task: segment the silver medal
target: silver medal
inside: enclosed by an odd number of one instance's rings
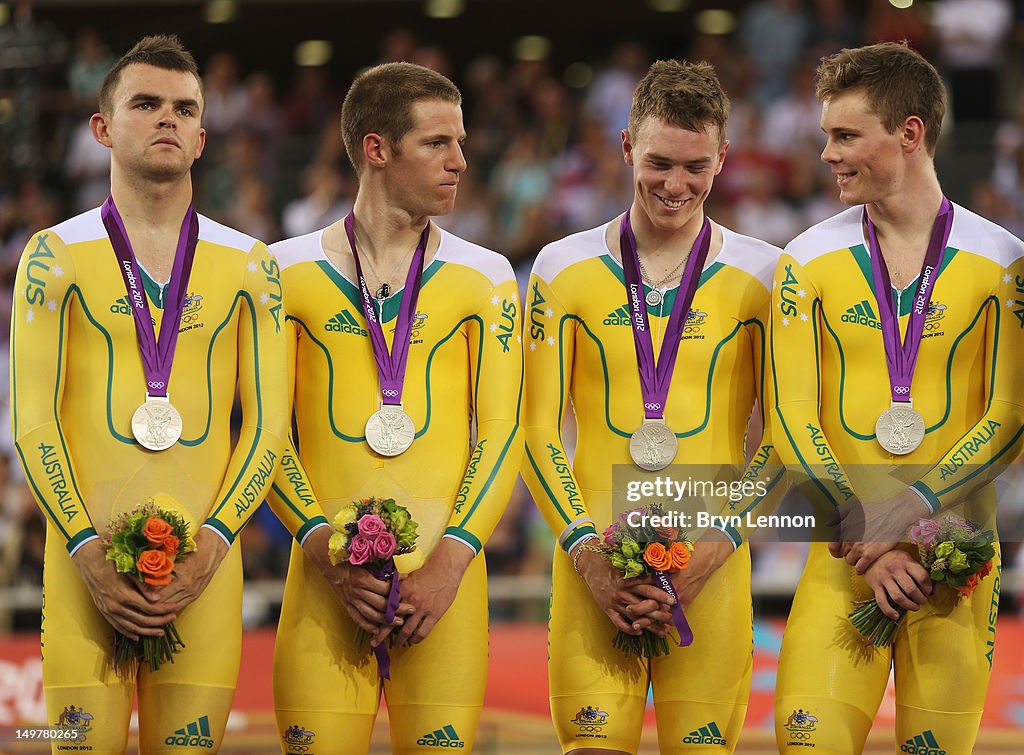
[[[134,412],[131,422],[133,435],[140,445],[152,451],[166,450],[175,444],[182,435],[182,418],[179,412],[169,401],[169,396],[151,396],[147,394],[146,401]]]
[[[630,455],[637,466],[647,471],[659,471],[672,463],[677,453],[678,441],[673,431],[668,427],[663,419],[645,419],[643,423],[632,435],[630,439]]]
[[[651,289],[645,296],[645,300],[648,306],[654,307],[659,306],[662,304],[664,298],[662,293],[656,289]]]
[[[912,402],[892,402],[891,406],[880,415],[876,423],[876,436],[879,443],[885,450],[893,454],[900,455],[909,454],[918,448],[922,442],[925,435],[925,424],[921,415],[913,408]]]
[[[365,433],[367,443],[375,451],[384,456],[397,456],[407,450],[411,445],[415,437],[416,428],[411,418],[404,411],[401,405],[392,405],[384,404],[378,411],[374,412],[366,422]]]

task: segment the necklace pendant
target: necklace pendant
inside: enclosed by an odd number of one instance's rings
[[[374,297],[378,300],[383,300],[387,298],[390,294],[390,288],[389,284],[385,281],[376,292]]]
[[[645,300],[648,306],[654,307],[662,305],[663,300],[663,295],[658,289],[651,289],[645,296]]]

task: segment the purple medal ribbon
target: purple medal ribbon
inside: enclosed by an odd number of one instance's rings
[[[877,239],[875,227],[865,208],[864,215],[866,220],[876,302],[879,308],[884,346],[893,402],[909,402],[911,387],[929,304],[953,222],[953,207],[947,198],[943,197],[919,277],[905,336],[901,343],[899,316],[891,291],[891,279]]]
[[[653,344],[649,328],[636,240],[631,227],[629,210],[620,221],[620,250],[629,303],[642,394],[646,419],[660,419],[664,417],[665,406],[679,349],[680,339],[710,247],[711,237],[711,224],[706,216],[693,246],[682,277],[656,364],[654,359]]]
[[[407,364],[411,327],[421,285],[423,261],[429,237],[429,221],[422,233],[410,264],[397,320],[392,348],[389,352],[382,328],[362,271],[356,246],[353,211],[345,217],[344,226],[352,251],[361,292],[363,309],[366,319],[374,355],[377,365],[383,404],[400,405]]]
[[[371,571],[374,577],[381,580],[392,579],[383,622],[385,626],[391,623],[396,615],[400,600],[400,589],[397,569],[393,557],[389,557],[382,567]],[[390,655],[387,645],[388,639],[372,648],[378,663],[380,675],[383,679],[390,679]]]
[[[674,598],[675,602],[671,608],[673,623],[680,637],[679,646],[688,646],[692,644],[694,637],[692,630],[686,619],[677,594],[668,573],[664,571],[656,570],[654,575],[658,586]]]
[[[191,204],[186,212],[179,235],[159,336],[155,335],[147,297],[144,290],[140,270],[121,217],[111,195],[101,207],[101,217],[119,264],[119,269],[126,286],[130,307],[135,323],[138,344],[147,384],[147,395],[166,397],[187,287],[195,255],[199,228],[198,216]]]

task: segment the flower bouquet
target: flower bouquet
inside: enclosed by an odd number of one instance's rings
[[[134,576],[147,585],[163,586],[171,583],[175,565],[196,549],[196,545],[188,530],[188,524],[179,513],[161,508],[152,498],[134,510],[125,513],[111,521],[108,535],[104,540],[107,560],[113,561],[117,572]],[[164,661],[174,662],[173,655],[185,646],[172,621],[165,626],[163,637],[143,637],[133,640],[116,631],[114,639],[114,668],[119,669],[137,660],[148,663],[151,671],[157,671]]]
[[[337,513],[332,522],[333,531],[328,544],[328,556],[334,565],[343,562],[368,569],[379,580],[392,580],[385,619],[389,623],[394,617],[399,604],[399,588],[394,557],[412,552],[417,538],[417,527],[408,510],[391,499],[380,499],[372,497],[350,503]],[[382,678],[389,679],[390,658],[387,648],[382,644],[374,648]],[[369,636],[365,630],[358,627],[356,637],[357,645],[361,650]]]
[[[952,515],[948,515],[940,520],[921,519],[909,530],[909,541],[918,547],[919,561],[929,573],[930,578],[935,587],[932,598],[941,593],[954,604],[964,597],[970,596],[984,578],[992,571],[995,552],[993,531],[984,531],[968,520]],[[906,611],[897,607],[901,614],[899,620],[894,620],[883,614],[876,600],[857,601],[849,616],[855,628],[866,638],[868,646],[886,647],[890,645]]]
[[[598,549],[616,569],[621,570],[625,579],[650,576],[654,584],[669,593],[675,600],[672,610],[673,623],[680,636],[680,645],[689,645],[694,639],[681,608],[669,575],[688,567],[693,545],[677,526],[653,526],[651,522],[659,522],[669,519],[659,504],[626,511],[604,531],[603,545]],[[645,630],[639,637],[619,631],[613,644],[627,655],[639,655],[646,658],[668,655],[669,649],[668,640]]]

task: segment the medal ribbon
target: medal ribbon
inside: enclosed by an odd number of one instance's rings
[[[686,619],[677,594],[668,573],[657,569],[654,573],[656,584],[674,598],[675,601],[671,608],[671,614],[674,626],[679,634],[680,639],[679,646],[689,646],[694,640],[693,632]]]
[[[636,241],[627,210],[620,223],[620,250],[630,309],[630,319],[633,333],[646,419],[661,419],[664,415],[666,401],[680,344],[680,339],[710,247],[712,226],[706,216],[691,250],[670,316],[658,358],[655,362],[645,302]]]
[[[382,580],[391,579],[391,584],[383,624],[388,625],[394,620],[400,601],[399,575],[393,557],[389,557],[382,567],[371,571],[376,578]],[[373,652],[377,658],[380,676],[384,679],[390,679],[390,656],[386,640],[373,648]]]
[[[865,208],[864,215],[866,220],[876,302],[879,308],[884,346],[893,402],[909,402],[911,387],[929,304],[953,222],[953,207],[947,198],[943,197],[919,277],[905,336],[901,343],[899,316],[891,290],[891,279],[877,239],[875,227]]]
[[[159,336],[155,335],[147,297],[144,290],[140,269],[122,219],[110,195],[101,207],[101,217],[119,264],[119,269],[125,284],[132,313],[149,396],[166,397],[187,287],[196,251],[199,227],[198,216],[191,204],[183,219],[175,254]]]
[[[375,307],[362,271],[356,246],[354,210],[345,217],[344,226],[352,250],[362,298],[362,303],[378,371],[383,404],[400,405],[407,364],[412,321],[418,299],[422,278],[422,267],[429,236],[429,222],[423,231],[413,254],[406,280],[396,324],[395,333],[391,351],[389,351]]]

